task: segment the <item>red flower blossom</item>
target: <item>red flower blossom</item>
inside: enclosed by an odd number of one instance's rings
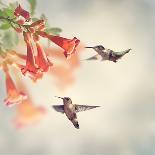
[[[29,19],[30,17],[30,13],[22,8],[21,5],[17,5],[19,6],[15,9],[14,14],[16,17],[21,16],[25,18],[25,19]]]
[[[7,97],[4,101],[7,106],[11,106],[12,105],[21,103],[25,98],[26,100],[26,95],[22,92],[18,92],[16,87],[12,79],[6,66],[4,64],[3,69],[4,70],[6,77],[6,85],[7,93]]]
[[[37,63],[38,67],[42,70],[40,71],[46,72],[50,69],[48,68],[53,65],[49,60],[46,55],[42,47],[39,43],[40,42],[36,42],[37,52],[38,52],[37,59]]]
[[[36,58],[36,62],[39,68],[42,72],[47,72],[49,70],[50,66],[54,65],[49,61],[49,60],[46,55],[44,50],[40,44],[39,41],[39,36],[37,35],[33,35],[33,40],[34,40],[36,44],[37,52],[38,53]]]
[[[76,52],[76,48],[80,42],[80,40],[78,40],[75,36],[73,39],[69,39],[57,36],[50,35],[45,32],[39,31],[38,30],[38,34],[43,37],[47,38],[59,46],[65,50],[64,53],[65,57],[68,58],[72,55],[71,54],[75,53]]]
[[[31,79],[32,79],[33,82],[35,82],[43,77],[43,72],[39,71],[37,73],[29,72],[28,72],[27,76]],[[14,66],[15,66],[20,69],[22,70],[24,67],[23,65],[15,63]]]
[[[33,48],[31,41],[31,34],[27,32],[23,32],[25,43],[26,41],[27,49],[27,57],[26,64],[25,68],[22,68],[21,70],[24,75],[27,73],[25,72],[30,72],[36,74],[38,71],[38,69],[35,63],[35,60]]]

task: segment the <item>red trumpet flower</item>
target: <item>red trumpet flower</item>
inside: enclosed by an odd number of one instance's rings
[[[7,97],[4,101],[7,106],[11,106],[12,105],[21,103],[23,100],[27,98],[27,96],[22,92],[18,92],[16,87],[12,79],[6,66],[3,66],[4,71],[6,76],[6,85],[7,93]]]
[[[37,73],[29,72],[27,73],[29,74],[27,74],[30,79],[32,79],[33,82],[35,82],[39,79],[42,79],[43,75],[43,72],[39,71]],[[24,67],[23,65],[16,63],[13,65],[22,70]]]
[[[30,17],[30,15],[28,11],[24,10],[21,6],[22,5],[17,5],[19,6],[15,9],[14,14],[16,17],[21,16],[25,18],[25,19],[29,19]]]
[[[37,57],[37,61],[36,61],[38,66],[41,70],[42,72],[46,72],[50,69],[48,68],[53,65],[49,60],[46,55],[42,47],[37,40],[36,45],[38,54]]]
[[[73,39],[69,39],[57,36],[50,35],[45,32],[41,31],[39,31],[38,34],[43,37],[47,38],[59,46],[65,50],[64,53],[65,57],[68,58],[72,55],[71,54],[75,53],[76,52],[76,48],[80,42],[80,40],[78,40],[75,36]]]
[[[33,39],[36,44],[37,51],[36,64],[37,64],[39,69],[40,69],[41,72],[47,72],[49,70],[50,66],[54,65],[49,61],[49,59],[47,57],[45,52],[42,46],[40,45],[39,40],[39,36],[34,34],[33,37]]]
[[[33,47],[31,41],[31,34],[27,32],[23,32],[25,43],[26,41],[27,49],[27,55],[26,66],[23,68],[21,70],[24,75],[27,73],[25,72],[28,72],[36,74],[38,71],[38,69],[35,63],[35,59],[33,51]]]

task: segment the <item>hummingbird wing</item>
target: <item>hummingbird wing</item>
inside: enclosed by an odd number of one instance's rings
[[[102,57],[98,54],[96,55],[95,55],[89,58],[85,59],[86,60],[98,60]]]
[[[130,52],[129,51],[132,49],[128,49],[120,52],[113,52],[112,55],[115,59],[119,59],[126,54]]]
[[[75,105],[75,109],[76,113],[79,112],[88,110],[99,107],[101,106],[95,106],[81,105]]]
[[[64,105],[53,105],[52,107],[58,112],[64,113]]]

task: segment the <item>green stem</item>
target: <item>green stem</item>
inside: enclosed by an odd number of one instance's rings
[[[13,29],[16,29],[16,25],[15,27],[16,24],[19,28],[23,28],[22,27],[29,32],[29,29],[28,28],[32,26],[30,25],[21,25],[17,23],[14,19],[15,19],[17,18],[13,18],[0,16],[0,20],[4,20],[8,21]]]

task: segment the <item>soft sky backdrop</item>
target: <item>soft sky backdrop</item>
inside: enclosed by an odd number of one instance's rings
[[[75,72],[76,76],[76,83],[64,92],[60,92],[54,84],[52,84],[50,77],[46,76],[43,80],[34,85],[29,82],[27,84],[36,103],[45,105],[48,110],[48,114],[37,124],[21,130],[16,130],[10,122],[14,114],[14,108],[10,109],[3,105],[3,99],[5,96],[5,82],[1,72],[0,74],[1,78],[0,83],[1,88],[0,99],[1,103],[0,110],[0,120],[1,124],[0,133],[0,154],[5,155],[87,155],[155,155],[155,148],[155,81],[155,4],[155,0],[38,0],[37,11],[36,9],[37,16],[45,12],[51,25],[63,28],[62,36],[70,38],[75,36],[81,40],[85,45],[90,46],[101,44],[106,47],[117,51],[132,48],[131,52],[123,57],[118,63],[108,62],[82,62],[81,67]],[[61,100],[54,98],[55,95],[60,96],[70,96],[75,104],[81,104],[100,105],[101,108],[79,113],[78,116],[80,126],[80,130],[76,130],[68,120],[63,115],[56,112],[51,108],[51,104],[62,104]],[[96,52],[88,49],[81,55],[81,59],[87,58]],[[22,5],[28,7],[24,0],[18,0]]]

